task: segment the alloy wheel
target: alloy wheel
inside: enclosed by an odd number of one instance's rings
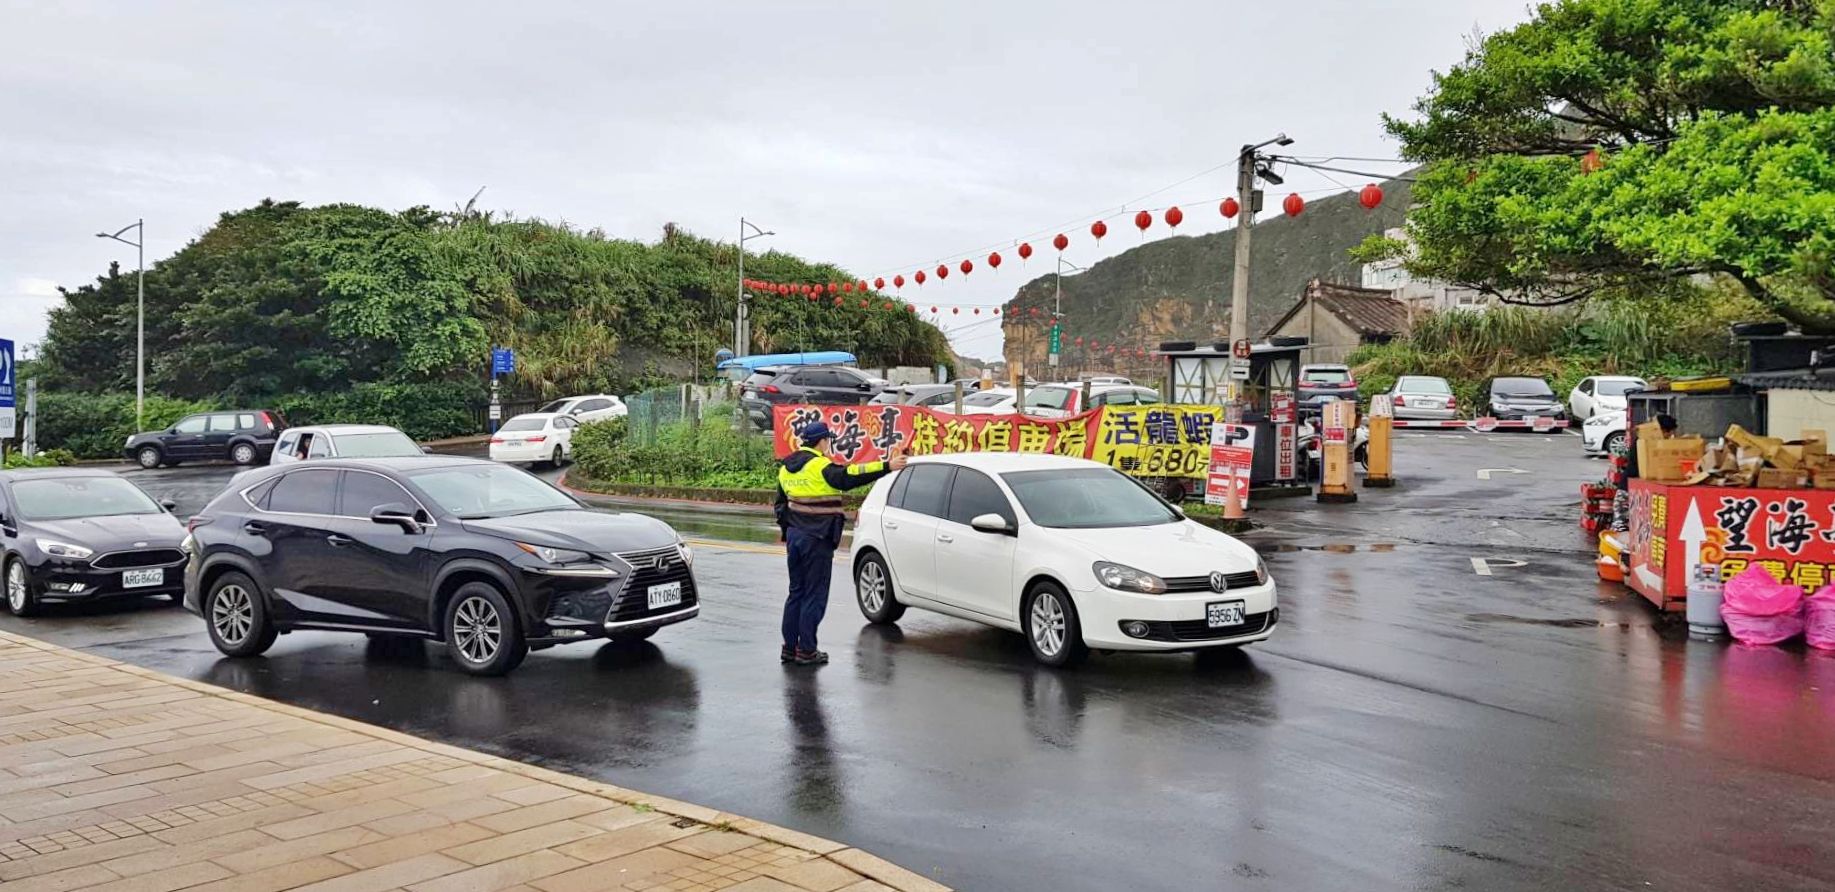
[[[6,582],[8,603],[15,614],[21,613],[26,605],[27,589],[23,567],[19,562],[15,561],[7,567]]]
[[[253,605],[248,591],[239,585],[229,584],[219,589],[212,603],[212,624],[221,639],[232,647],[246,640],[253,626]]]
[[[884,570],[878,562],[870,560],[862,564],[857,580],[861,602],[868,613],[877,614],[882,610],[885,604],[887,587]]]
[[[486,599],[479,597],[469,597],[460,603],[454,613],[452,632],[458,645],[459,650],[466,660],[480,664],[489,662],[496,654],[501,645],[502,633],[501,619],[495,607]]]
[[[244,444],[236,447],[233,452],[232,460],[237,464],[245,465],[254,462],[255,452],[252,446]]]
[[[1040,652],[1048,656],[1054,656],[1064,647],[1066,622],[1064,607],[1053,592],[1042,591],[1035,596],[1031,611],[1030,633]]]

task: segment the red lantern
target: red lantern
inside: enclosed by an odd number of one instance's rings
[[[997,252],[993,252],[988,256],[987,261],[989,266],[997,270],[1002,262],[1002,256]]]
[[[936,306],[932,306],[930,309],[931,314],[935,314],[939,313],[939,308]]]
[[[1240,212],[1240,206],[1238,201],[1234,198],[1226,198],[1221,203],[1219,208],[1222,215],[1227,219],[1233,219]]]
[[[940,263],[936,269],[936,274],[939,280],[946,279],[949,273],[948,266]]]
[[[919,270],[914,273],[914,280],[918,286],[922,286],[926,280],[926,275],[924,271]]]
[[[884,302],[883,309],[887,310],[891,310],[894,308],[894,304],[891,302]]]
[[[1145,231],[1152,225],[1153,217],[1149,212],[1143,210],[1136,214],[1134,220],[1135,224],[1144,236]]]
[[[1001,315],[1002,310],[998,307],[994,307],[992,311],[993,315]]]
[[[1305,205],[1304,199],[1297,193],[1292,193],[1283,200],[1283,208],[1286,214],[1291,217],[1297,217],[1303,212]]]
[[[1603,168],[1604,162],[1601,154],[1597,148],[1588,151],[1581,159],[1581,169],[1584,174],[1590,174]]]
[[[843,290],[850,293],[854,290],[853,283],[849,282],[843,284]]]
[[[1084,341],[1083,337],[1079,336],[1075,338],[1075,345],[1081,347]]]
[[[959,315],[960,311],[960,307],[953,307],[952,310],[952,315]]]
[[[1030,316],[1037,317],[1040,313],[1039,307],[1032,307],[1030,310]]]
[[[840,297],[835,297],[832,304],[836,307],[840,307],[844,306],[844,299]]]
[[[1052,244],[1060,252],[1066,249],[1069,243],[1068,239],[1064,234],[1060,233],[1054,237]]]
[[[1090,230],[1093,237],[1099,242],[1107,233],[1108,229],[1104,221],[1098,220],[1091,225]]]
[[[1183,214],[1181,209],[1175,206],[1169,208],[1164,212],[1163,219],[1168,226],[1175,229],[1183,221]]]
[[[1383,190],[1375,184],[1368,184],[1359,191],[1359,202],[1366,210],[1373,210],[1381,204],[1384,196]]]
[[[877,277],[874,281],[874,288],[877,290],[881,290],[885,287],[886,281],[883,277]]]
[[[838,292],[838,287],[836,283],[830,282],[827,287],[828,292],[832,294]]]
[[[905,281],[904,277],[901,275],[895,275],[893,282],[895,289],[901,289]]]
[[[815,302],[818,298],[814,293],[805,295],[806,299],[811,302]]]
[[[861,308],[867,308],[870,303],[868,299],[862,298],[859,303]]]
[[[971,273],[974,266],[971,260],[965,259],[960,264],[959,268],[964,275],[967,275]]]
[[[858,291],[865,292],[868,290],[868,285],[863,279],[855,284]]]
[[[980,313],[980,308],[973,308],[972,314],[978,316]]]
[[[915,305],[911,305],[907,304],[907,309],[909,313],[914,314],[917,312],[917,308]]]
[[[1032,246],[1028,243],[1022,242],[1016,250],[1023,262],[1030,258],[1033,252]]]

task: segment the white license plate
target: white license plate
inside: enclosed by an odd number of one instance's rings
[[[160,568],[124,571],[122,575],[122,582],[123,588],[134,588],[162,585],[164,570]]]
[[[647,594],[649,609],[679,605],[682,600],[682,582],[672,582],[649,587]]]
[[[523,440],[506,440],[504,445],[512,447],[519,447],[523,445]]]
[[[1209,628],[1222,628],[1246,624],[1244,601],[1209,602],[1206,606],[1206,620]]]

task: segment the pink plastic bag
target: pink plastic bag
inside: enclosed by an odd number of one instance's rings
[[[1806,641],[1813,647],[1826,650],[1835,650],[1835,584],[1819,589],[1813,596],[1806,600],[1804,613]]]
[[[1802,634],[1805,629],[1802,588],[1794,584],[1779,582],[1763,567],[1753,564],[1726,582],[1723,588],[1722,616],[1731,635],[1742,644],[1767,645],[1783,642]]]

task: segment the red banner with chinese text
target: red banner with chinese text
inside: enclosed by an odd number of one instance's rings
[[[1809,593],[1835,580],[1835,491],[1766,489],[1668,485],[1640,479],[1630,482],[1630,563],[1625,582],[1665,608],[1685,598],[1689,577],[1696,564],[1717,564],[1722,581],[1755,564],[1764,567],[1775,579],[1797,583]]]
[[[774,448],[779,459],[791,453],[798,445],[796,432],[815,420],[821,420],[836,434],[827,451],[851,465],[879,461],[908,450],[913,455],[990,451],[1063,455],[1090,458],[1092,439],[1089,433],[1097,427],[1101,409],[1064,419],[1041,419],[1019,414],[957,415],[909,405],[781,405],[773,408]]]

